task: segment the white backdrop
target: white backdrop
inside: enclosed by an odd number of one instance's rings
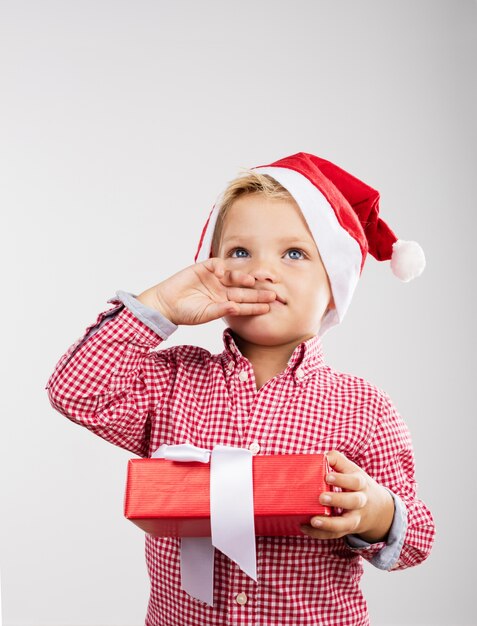
[[[345,322],[324,336],[325,355],[331,367],[365,377],[387,391],[410,427],[415,449],[420,496],[433,511],[437,527],[436,545],[429,559],[418,567],[388,574],[367,564],[363,584],[374,625],[465,625],[477,623],[471,583],[475,553],[474,449],[475,445],[475,228],[477,4],[469,0],[220,1],[4,0],[0,8],[0,120],[2,329],[1,374],[1,531],[0,560],[4,625],[9,626],[138,626],[144,623],[148,593],[142,531],[122,517],[126,462],[133,455],[109,444],[61,416],[49,405],[45,385],[58,359],[97,317],[117,288],[138,293],[192,263],[201,227],[219,191],[241,168],[266,163],[301,150],[335,162],[381,192],[381,214],[400,238],[420,241],[429,263],[423,275],[408,285],[393,278],[388,265],[369,257]],[[223,322],[179,329],[167,344],[195,343],[220,352]]]

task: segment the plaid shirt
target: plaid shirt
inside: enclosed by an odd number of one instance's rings
[[[247,626],[324,625],[355,626],[369,624],[367,605],[359,587],[364,558],[381,569],[397,570],[420,564],[430,553],[435,531],[431,512],[417,496],[410,432],[386,393],[362,378],[334,370],[325,363],[321,340],[317,335],[295,347],[285,370],[257,390],[251,363],[240,353],[228,328],[223,333],[224,351],[216,356],[201,347],[186,345],[165,348],[161,344],[178,327],[154,311],[140,304],[131,293],[118,291],[109,301],[115,306],[100,313],[97,319],[59,360],[46,386],[52,406],[66,417],[110,442],[143,457],[149,457],[162,443],[175,444],[186,442],[211,450],[216,444],[250,448],[256,454],[324,453],[337,448],[393,494],[396,510],[388,541],[370,544],[353,535],[333,540],[318,540],[307,536],[257,537],[257,583],[217,549],[215,553],[214,608],[191,597],[180,588],[180,539],[145,536],[147,565],[152,585],[145,626]]]

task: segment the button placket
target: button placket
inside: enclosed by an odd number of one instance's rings
[[[228,602],[228,609],[231,619],[231,623],[237,624],[246,623],[251,623],[254,616],[255,596],[257,583],[243,572],[233,561],[230,566],[232,567],[230,581],[230,594]],[[242,621],[246,618],[246,622]]]
[[[253,400],[250,406],[248,428],[243,432],[246,437],[246,442],[250,442],[249,448],[254,455],[254,453],[250,446],[257,442],[260,451],[264,454],[269,453],[268,448],[268,439],[270,431],[276,423],[276,417],[292,399],[295,392],[296,385],[291,372],[287,375],[278,377],[275,382],[274,396],[271,403],[269,399],[269,395],[265,390],[265,395],[261,395],[260,391],[254,395]]]
[[[233,408],[233,418],[236,424],[239,436],[241,440],[241,445],[244,446],[250,439],[247,434],[251,413],[255,398],[255,393],[252,385],[246,383],[240,378],[245,378],[242,372],[249,376],[246,364],[241,363],[235,363],[235,370],[230,377],[230,392],[232,396],[231,401]]]

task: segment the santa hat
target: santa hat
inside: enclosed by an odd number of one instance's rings
[[[331,162],[311,154],[300,152],[266,165],[257,166],[250,169],[270,176],[287,189],[299,206],[314,238],[329,278],[336,308],[329,310],[322,320],[319,335],[323,335],[328,329],[342,321],[347,310],[363,268],[367,252],[380,261],[390,260],[391,271],[402,281],[407,282],[421,274],[425,266],[425,256],[418,242],[400,240],[379,216],[379,192]],[[194,262],[203,261],[210,257],[213,233],[225,190],[219,196],[210,213],[202,232]]]

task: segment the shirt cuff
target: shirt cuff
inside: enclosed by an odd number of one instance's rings
[[[155,309],[148,307],[140,302],[135,295],[129,292],[118,290],[115,296],[109,299],[108,302],[121,301],[136,317],[165,340],[179,327],[172,322]]]
[[[407,509],[401,498],[385,487],[393,498],[395,507],[394,517],[389,531],[386,543],[371,559],[370,563],[380,569],[389,570],[395,565],[399,558],[404,541],[407,529]],[[363,549],[371,547],[373,544],[366,541],[356,535],[346,535],[347,544],[353,549]]]

